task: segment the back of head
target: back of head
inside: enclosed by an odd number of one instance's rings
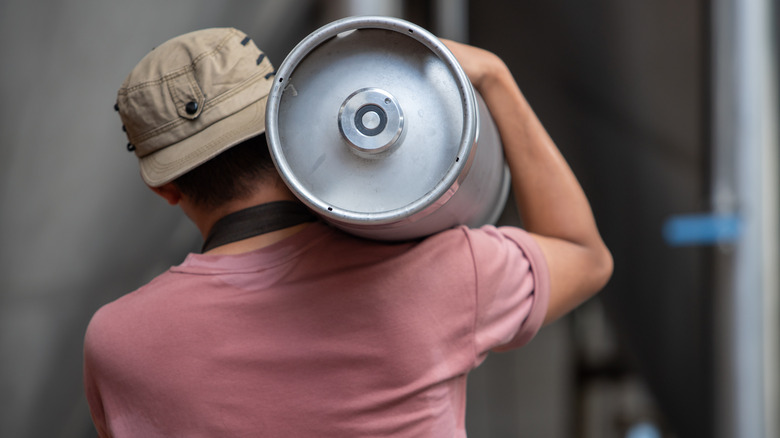
[[[207,209],[214,209],[229,201],[246,199],[252,196],[257,190],[261,190],[271,185],[284,186],[274,166],[266,141],[266,135],[262,134],[246,140],[222,152],[213,158],[175,179],[172,183],[197,206]]]
[[[192,32],[169,40],[146,55],[130,73],[118,91],[117,107],[129,140],[128,148],[138,156],[142,177],[149,186],[158,187],[175,180],[232,147],[265,132],[265,115],[266,103],[273,81],[274,68],[268,59],[245,34],[233,28],[215,28]]]

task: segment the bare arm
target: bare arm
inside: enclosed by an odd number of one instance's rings
[[[612,257],[600,236],[588,201],[574,174],[525,99],[506,65],[495,55],[484,50],[450,41],[444,40],[463,67],[475,87],[484,98],[498,127],[512,178],[512,187],[526,230],[532,233],[542,250],[549,265],[551,288],[549,307],[545,319],[545,325],[564,315],[598,292],[611,277],[613,266]]]

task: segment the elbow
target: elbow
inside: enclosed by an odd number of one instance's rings
[[[593,293],[595,294],[604,288],[611,278],[614,270],[614,260],[611,253],[607,247],[602,244],[595,252],[593,259],[593,277],[594,287]]]

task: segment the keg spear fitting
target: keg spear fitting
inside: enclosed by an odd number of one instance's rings
[[[403,113],[396,99],[386,91],[378,88],[365,88],[356,91],[346,98],[339,110],[338,124],[341,134],[355,150],[363,153],[376,154],[387,150],[399,140],[403,131],[404,123]]]

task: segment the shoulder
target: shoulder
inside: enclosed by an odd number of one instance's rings
[[[516,227],[497,227],[488,225],[477,228],[471,228],[464,226],[459,226],[439,232],[418,241],[397,243],[391,242],[378,242],[342,235],[344,240],[350,241],[370,252],[399,251],[408,257],[420,257],[437,261],[460,259],[464,258],[477,265],[501,260],[511,263],[525,260],[532,265],[540,265],[539,270],[544,270],[546,265],[542,251],[532,236],[524,230]]]
[[[524,230],[514,227],[501,227],[485,226],[478,229],[463,230],[469,242],[474,260],[476,276],[477,309],[478,313],[476,339],[478,350],[482,353],[492,349],[505,350],[519,347],[526,344],[540,329],[548,306],[550,287],[548,266],[541,249],[534,237]]]
[[[159,292],[168,289],[167,285],[174,282],[172,278],[174,275],[169,269],[139,288],[101,306],[92,316],[86,330],[85,345],[89,346],[128,332],[139,320],[137,317],[150,309],[149,302],[158,299]]]
[[[497,279],[508,277],[522,278],[531,275],[539,285],[547,286],[548,269],[544,255],[539,245],[529,233],[522,229],[514,227],[497,227],[489,225],[477,228],[471,228],[460,226],[435,234],[423,240],[411,251],[436,266],[444,264],[457,264],[462,269],[470,269],[478,277],[482,277],[483,284],[491,284],[486,279],[490,277]]]
[[[466,245],[475,257],[485,257],[492,258],[504,255],[515,254],[531,259],[535,262],[544,262],[544,256],[538,244],[530,234],[521,228],[511,227],[497,227],[488,225],[477,228],[469,228],[465,226],[460,226],[437,234],[428,239],[431,244],[441,246]]]
[[[518,277],[531,277],[536,285],[536,289],[546,291],[549,287],[549,271],[547,262],[540,246],[531,234],[522,229],[514,227],[504,227],[484,226],[477,229],[460,228],[467,238],[478,272],[483,276],[501,276],[506,275]]]

